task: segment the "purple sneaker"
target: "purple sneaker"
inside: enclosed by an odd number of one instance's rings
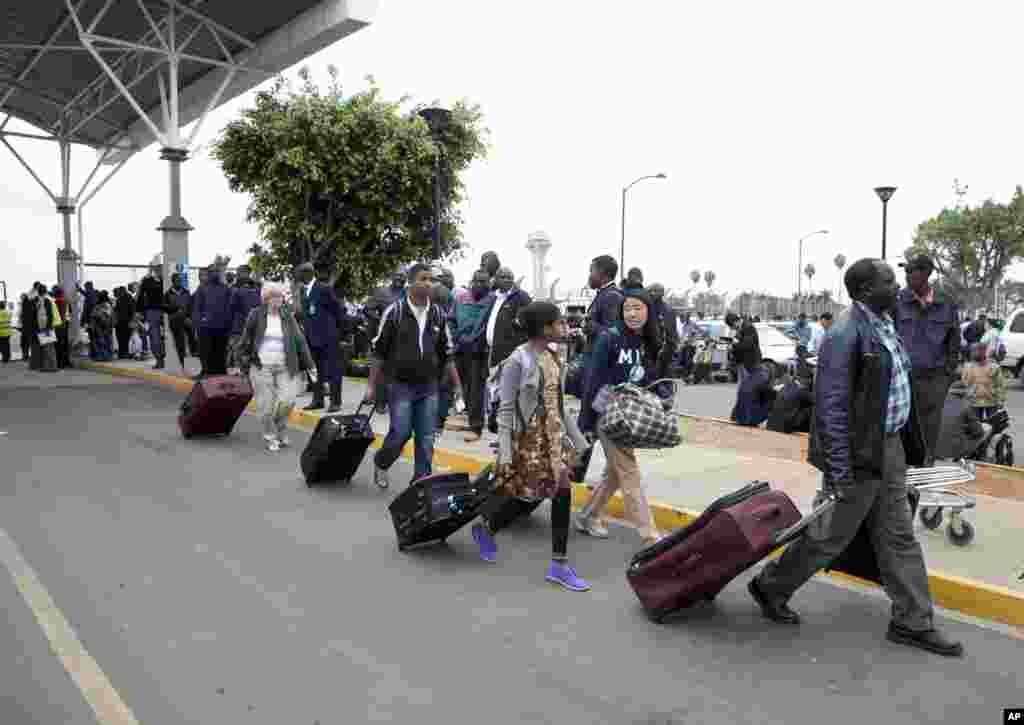
[[[547,581],[555,583],[567,589],[580,592],[589,590],[590,586],[588,582],[578,577],[573,567],[566,562],[561,562],[551,561],[546,578]]]
[[[480,558],[484,561],[491,563],[496,563],[497,546],[493,538],[482,522],[477,522],[472,528],[472,534],[473,538],[479,547]]]

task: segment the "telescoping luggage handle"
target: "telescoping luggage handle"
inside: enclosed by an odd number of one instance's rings
[[[816,502],[814,509],[807,515],[803,517],[795,524],[777,533],[775,537],[775,546],[780,546],[788,543],[799,537],[808,527],[831,513],[835,506],[842,498],[841,492],[830,484],[825,484],[823,488],[824,498]]]

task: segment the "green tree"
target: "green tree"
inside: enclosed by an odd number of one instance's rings
[[[934,261],[940,275],[941,285],[956,297],[964,306],[975,307],[992,298],[992,291],[1002,282],[1008,266],[1024,256],[1024,191],[1018,185],[1008,205],[990,199],[979,206],[953,209],[944,208],[938,215],[919,224],[915,232],[913,243],[903,255],[908,259],[920,253],[928,254]]]
[[[329,85],[323,93],[305,68],[299,72],[300,88],[280,76],[270,90],[257,94],[254,107],[242,110],[241,118],[228,124],[210,153],[221,164],[231,190],[252,195],[246,220],[257,223],[262,240],[251,248],[250,266],[268,278],[282,278],[299,263],[310,261],[333,269],[332,282],[351,297],[361,297],[379,280],[400,266],[432,256],[434,166],[440,152],[442,209],[441,234],[443,258],[458,258],[462,240],[462,218],[458,208],[464,197],[463,172],[486,153],[486,130],[481,125],[482,115],[478,107],[461,101],[451,109],[451,122],[436,144],[425,121],[417,115],[422,105],[407,107],[409,98],[386,102],[371,77],[369,90],[343,98],[336,68],[328,67]],[[307,222],[307,193],[335,195],[341,202],[332,226]]]

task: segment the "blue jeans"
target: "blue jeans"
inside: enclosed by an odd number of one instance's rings
[[[392,382],[388,385],[390,428],[382,446],[375,457],[375,463],[380,469],[388,470],[399,457],[403,448],[410,438],[414,436],[415,450],[415,466],[414,481],[430,475],[432,471],[433,441],[438,412],[438,385],[434,383],[415,385]]]

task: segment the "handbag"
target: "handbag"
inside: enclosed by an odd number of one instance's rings
[[[632,384],[622,384],[610,390],[607,410],[599,424],[601,433],[618,446],[637,449],[658,449],[678,446],[682,441],[679,417],[671,411],[671,401],[667,409],[664,401],[651,391]],[[673,381],[658,380],[649,387]]]

